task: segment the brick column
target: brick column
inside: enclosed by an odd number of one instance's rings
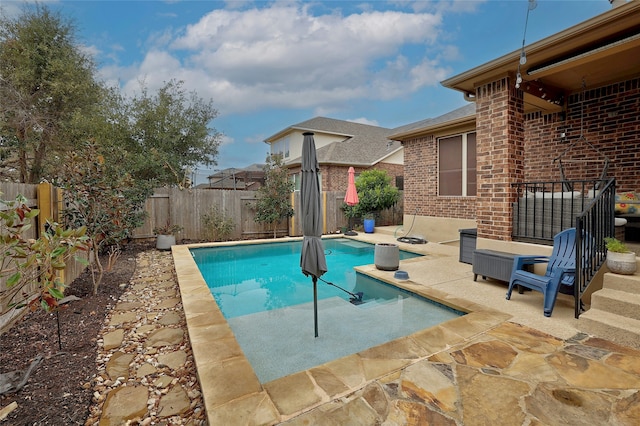
[[[522,181],[523,171],[524,144],[523,117],[523,93],[514,87],[514,77],[505,77],[499,80],[482,85],[476,89],[477,165],[477,188],[476,210],[478,229],[478,237],[499,240],[511,240],[512,222],[512,203],[517,196],[511,182]]]

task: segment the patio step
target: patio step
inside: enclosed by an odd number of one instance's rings
[[[629,318],[599,309],[592,308],[580,315],[579,321],[579,328],[586,333],[606,339],[625,346],[640,349],[640,320]]]
[[[640,295],[640,265],[639,263],[638,272],[633,275],[623,275],[610,273],[606,273],[603,284],[603,288],[622,291],[625,292]]]
[[[628,275],[622,275],[610,273],[605,273],[603,281],[603,288],[593,293],[591,297],[591,306],[588,311],[580,315],[578,326],[582,331],[613,341],[620,344],[640,349],[640,274]]]
[[[399,226],[400,225],[395,225],[393,226],[376,226],[374,229],[374,233],[377,233],[389,235],[395,235]]]
[[[602,288],[604,289],[597,291],[592,294],[591,303],[591,308],[614,313],[621,316],[640,320],[640,294],[636,294],[624,291],[606,288]]]

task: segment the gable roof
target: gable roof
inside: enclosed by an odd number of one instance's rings
[[[464,106],[434,118],[430,118],[395,128],[389,138],[400,141],[431,133],[436,130],[446,129],[475,122],[475,117],[476,107],[475,103],[469,103]]]
[[[387,137],[391,134],[392,129],[324,117],[316,117],[291,126],[264,140],[268,143],[277,139],[292,131],[309,131],[331,135],[335,135],[336,141],[317,149],[317,157],[320,164],[330,164],[368,167],[374,165],[402,149],[400,142],[391,140]],[[295,165],[301,162],[300,157],[287,161],[287,165]]]

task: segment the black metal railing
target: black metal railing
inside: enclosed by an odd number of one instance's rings
[[[614,236],[615,230],[615,179],[610,179],[597,192],[597,196],[587,205],[585,209],[576,219],[576,276],[574,286],[575,312],[575,319],[579,318],[582,308],[581,298],[594,277],[606,260],[606,247],[605,238]]]
[[[541,244],[552,245],[554,236],[562,230],[576,226],[576,218],[595,200],[607,183],[607,180],[581,180],[579,181],[549,181],[517,183],[513,184],[517,192],[517,198],[512,207],[513,218],[512,235],[513,240]]]
[[[514,184],[517,189],[518,197],[513,207],[513,227],[512,236],[515,241],[523,241],[541,244],[553,244],[553,237],[564,229],[576,227],[576,273],[573,291],[575,303],[575,318],[579,318],[582,308],[582,297],[591,282],[606,260],[606,249],[605,238],[614,236],[615,214],[615,179],[603,180],[531,182]]]

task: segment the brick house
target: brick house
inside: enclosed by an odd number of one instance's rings
[[[584,22],[525,47],[527,62],[520,66],[521,49],[442,81],[443,86],[460,91],[469,104],[442,116],[396,128],[389,138],[403,143],[405,151],[405,223],[411,223],[415,212],[415,230],[433,241],[457,239],[459,228],[477,228],[477,246],[515,252],[536,250],[513,241],[513,204],[518,196],[514,183],[571,179],[596,179],[602,175],[605,157],[609,160],[607,176],[615,178],[617,191],[640,191],[640,2],[627,2]],[[565,154],[576,162],[568,162],[562,176],[556,159]],[[445,161],[452,156],[458,160],[455,166]]]
[[[313,132],[320,169],[321,191],[346,191],[347,185],[348,167],[353,166],[357,175],[364,170],[372,168],[386,170],[392,179],[392,183],[402,190],[404,167],[404,149],[400,142],[391,140],[387,137],[392,133],[391,129],[323,117],[315,118],[290,126],[267,138],[265,142],[271,146],[270,154],[282,154],[285,164],[296,184],[296,189],[299,189],[302,145],[304,132]]]

